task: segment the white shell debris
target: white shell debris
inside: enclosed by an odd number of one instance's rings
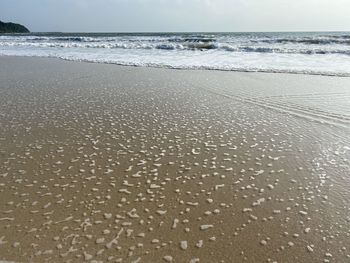
[[[180,246],[182,250],[186,250],[188,248],[188,244],[187,241],[181,241],[180,244]]]
[[[173,261],[173,257],[169,255],[167,255],[163,257],[164,261],[168,262],[172,262]]]
[[[210,228],[213,228],[215,226],[211,225],[201,225],[200,228],[202,230],[206,230]]]

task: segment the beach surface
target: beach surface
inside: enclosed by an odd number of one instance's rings
[[[350,78],[288,74],[223,72],[215,71],[162,69],[73,62],[46,58],[0,57],[0,260],[20,262],[207,262],[350,262]]]

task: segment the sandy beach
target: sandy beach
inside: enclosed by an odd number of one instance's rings
[[[198,70],[179,70],[73,62],[48,58],[0,57],[0,261],[31,262],[206,262],[210,263],[221,262],[350,262],[350,78],[291,74],[226,72]]]

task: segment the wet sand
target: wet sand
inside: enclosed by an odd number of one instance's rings
[[[350,262],[350,78],[278,74],[172,70],[70,62],[55,59],[0,57],[0,260],[23,262],[292,262]]]

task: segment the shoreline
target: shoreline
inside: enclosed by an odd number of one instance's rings
[[[335,73],[319,72],[321,73],[298,71],[288,71],[280,70],[282,71],[276,70],[276,71],[248,69],[247,70],[241,69],[221,69],[205,67],[191,68],[187,68],[175,67],[168,65],[153,65],[155,64],[143,65],[133,64],[113,62],[103,61],[79,60],[75,60],[67,58],[63,58],[52,56],[38,56],[6,55],[2,54],[0,57],[7,57],[32,58],[57,59],[72,62],[76,62],[98,64],[102,64],[119,66],[126,67],[138,67],[145,68],[162,69],[192,71],[206,71],[223,72],[246,73],[253,73],[276,74],[299,75],[314,76],[335,77],[346,78],[350,78],[350,73]]]
[[[348,136],[350,128],[350,78],[272,73],[252,73],[135,67],[68,61],[55,58],[0,57],[0,200],[6,200],[0,204],[0,260],[23,262],[93,262],[233,262],[344,262],[350,258],[350,205],[350,183],[347,176],[350,169],[350,140]]]

